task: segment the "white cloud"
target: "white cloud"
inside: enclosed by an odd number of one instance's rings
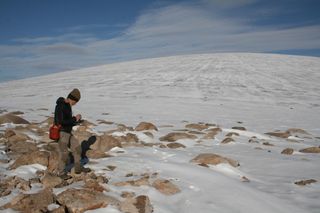
[[[129,27],[119,36],[109,39],[98,39],[91,33],[84,34],[80,33],[69,33],[54,37],[30,38],[24,38],[17,40],[23,45],[0,45],[0,64],[8,70],[36,69],[39,73],[43,69],[49,71],[63,70],[86,66],[90,66],[123,60],[181,54],[225,52],[268,52],[295,49],[320,49],[320,25],[306,26],[292,28],[266,27],[254,25],[244,17],[232,18],[226,17],[212,9],[208,10],[203,4],[176,4],[146,11],[138,17],[135,23]],[[254,0],[243,0],[236,3],[227,0],[228,7],[234,7],[252,3]],[[89,26],[79,26],[82,31]],[[211,3],[217,4],[223,1],[213,1]]]

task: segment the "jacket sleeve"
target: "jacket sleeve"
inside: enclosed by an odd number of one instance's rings
[[[77,118],[73,117],[70,119],[65,119],[63,115],[63,105],[59,104],[57,104],[55,110],[55,123],[58,124],[59,124],[63,126],[75,126],[76,124],[76,119]]]

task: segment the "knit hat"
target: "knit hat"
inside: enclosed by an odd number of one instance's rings
[[[67,98],[68,98],[77,102],[80,100],[81,96],[79,89],[76,88],[72,90],[69,94]]]

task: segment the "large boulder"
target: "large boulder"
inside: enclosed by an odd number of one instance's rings
[[[175,142],[176,141],[182,139],[197,139],[197,136],[191,134],[178,132],[172,132],[174,133],[170,133],[165,136],[164,136],[158,139],[161,141]]]
[[[206,134],[202,139],[214,139],[217,134],[223,131],[222,130],[222,129],[218,127],[210,129],[209,129]]]
[[[118,207],[120,206],[120,201],[119,201],[115,198],[106,195],[101,192],[87,189],[67,189],[67,190],[57,195],[57,200],[59,203],[67,208],[69,212],[74,213],[82,213],[88,210],[92,210],[105,207],[109,205],[112,205]]]
[[[61,184],[62,184],[63,180],[60,177],[51,175],[48,173],[47,173],[43,176],[45,177],[42,177],[41,181],[45,189],[46,188],[53,188]]]
[[[311,147],[307,148],[299,150],[299,152],[306,153],[320,153],[320,148],[318,147]]]
[[[240,166],[239,162],[238,162],[235,160],[228,158],[212,153],[202,153],[204,154],[200,154],[193,159],[192,158],[191,162],[201,164],[209,164],[216,165],[224,163],[230,164],[231,166],[236,167]]]
[[[15,169],[19,167],[20,166],[25,165],[36,164],[40,164],[44,166],[48,166],[49,159],[50,153],[46,151],[37,151],[29,153],[20,156],[10,167],[10,169]]]
[[[135,131],[140,131],[153,130],[158,131],[158,129],[154,124],[147,122],[143,122],[139,123],[135,129]]]
[[[149,197],[144,195],[141,195],[134,198],[128,197],[125,201],[121,202],[120,206],[120,210],[123,212],[138,213],[152,213],[153,211],[153,207],[151,204]]]
[[[35,194],[21,194],[16,197],[12,199],[10,203],[8,203],[2,207],[0,209],[6,209],[10,208],[14,210],[23,212],[27,213],[42,212],[47,212],[47,206],[52,203],[54,202],[54,197],[51,189],[45,189]]]
[[[197,129],[195,130],[201,131],[205,129],[209,128],[209,126],[205,124],[197,124],[191,123],[193,124],[188,124],[184,127],[186,128],[193,129]]]
[[[0,124],[8,123],[19,124],[29,124],[29,121],[26,120],[12,113],[6,113],[8,114],[1,115],[0,118]]]
[[[159,179],[155,181],[154,181],[152,185],[153,187],[163,194],[168,195],[172,195],[176,194],[180,192],[180,189],[171,182],[168,180]]]
[[[122,147],[121,143],[114,137],[109,135],[101,135],[103,136],[98,136],[96,141],[90,148],[93,150],[99,150],[103,152],[106,152],[110,150],[115,147]]]

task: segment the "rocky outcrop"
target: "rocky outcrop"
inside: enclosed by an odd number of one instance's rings
[[[318,181],[313,179],[307,179],[309,180],[305,180],[297,181],[294,183],[297,185],[304,186],[310,184],[315,183]]]
[[[153,130],[158,131],[158,129],[154,124],[146,122],[143,122],[139,123],[135,129],[135,131],[140,131]]]
[[[172,143],[167,144],[167,148],[168,147],[172,149],[182,148],[186,148],[186,146],[182,144],[176,142],[172,142]]]
[[[61,184],[62,184],[63,180],[59,177],[50,175],[49,173],[48,173],[43,176],[45,177],[42,177],[41,181],[44,187],[47,188],[53,188]]]
[[[202,153],[204,154],[200,154],[193,159],[192,158],[191,162],[201,164],[209,164],[216,165],[224,163],[230,164],[231,166],[236,167],[240,166],[239,162],[238,162],[235,160],[221,156],[216,154],[210,153]]]
[[[194,139],[198,138],[194,135],[186,133],[174,132],[172,133],[170,133],[165,136],[164,136],[158,139],[161,141],[175,142],[176,141],[182,139]]]
[[[230,137],[228,137],[226,138],[222,141],[221,140],[221,144],[225,144],[236,141],[232,138]]]
[[[6,113],[8,114],[1,115],[0,118],[0,124],[8,123],[19,124],[29,124],[30,122],[12,113]]]
[[[120,210],[123,212],[134,213],[152,213],[153,211],[153,207],[148,196],[142,195],[141,195],[134,198],[130,197],[125,200],[126,201],[121,202],[120,206]]]
[[[195,129],[199,131],[201,131],[205,129],[208,129],[209,127],[209,125],[203,124],[199,124],[191,123],[193,124],[188,124],[184,127],[190,129]]]
[[[106,152],[110,150],[115,147],[122,147],[121,143],[115,138],[112,136],[108,135],[104,135],[102,136],[98,136],[96,141],[90,148],[93,150],[98,150],[104,152]]]
[[[135,143],[139,142],[139,138],[134,134],[130,133],[127,133],[125,136],[115,137],[119,142],[124,143],[124,142],[127,143]]]
[[[288,155],[292,155],[294,151],[292,148],[288,148],[284,149],[281,153],[282,154]]]
[[[10,167],[10,169],[15,169],[19,167],[20,166],[25,165],[36,164],[40,164],[44,166],[48,166],[49,161],[50,153],[46,151],[37,151],[29,153],[20,156]]]
[[[311,147],[307,148],[299,150],[299,152],[306,153],[320,153],[320,148],[318,147]]]
[[[209,129],[204,137],[201,138],[203,139],[214,139],[217,134],[223,131],[222,130],[222,129],[218,127],[211,129]]]
[[[34,194],[21,194],[11,200],[11,202],[7,204],[0,208],[6,209],[10,208],[14,210],[28,213],[41,212],[46,212],[47,210],[47,206],[52,203],[54,202],[54,197],[51,189],[46,189]]]
[[[169,180],[159,179],[155,181],[154,181],[152,185],[153,187],[163,194],[168,195],[172,195],[176,194],[180,192],[180,189],[171,182]]]
[[[67,189],[67,190],[57,195],[57,200],[61,205],[66,207],[67,208],[69,212],[80,213],[82,213],[88,210],[92,210],[108,206],[108,205],[112,205],[118,207],[120,206],[120,201],[119,201],[115,198],[108,196],[101,192],[87,189]]]

